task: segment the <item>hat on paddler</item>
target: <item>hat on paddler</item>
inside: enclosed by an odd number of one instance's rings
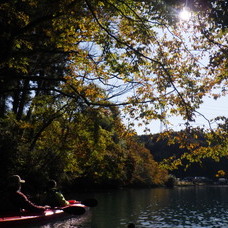
[[[8,183],[11,184],[25,183],[25,180],[21,179],[22,178],[18,175],[13,175],[9,177]]]

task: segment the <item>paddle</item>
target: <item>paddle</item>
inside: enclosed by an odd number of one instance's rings
[[[98,202],[96,199],[90,198],[92,199],[86,199],[82,201],[81,200],[81,204],[82,204],[89,207],[93,207],[97,206]]]
[[[75,206],[71,205],[73,206],[67,206],[63,208],[60,208],[66,213],[76,215],[81,215],[85,213],[86,212],[85,208],[79,206]]]
[[[97,206],[98,203],[96,199],[92,199],[92,198],[90,199],[86,199],[82,201],[70,200],[68,202],[73,205],[70,205],[63,208],[60,208],[66,213],[76,215],[81,215],[85,213],[86,212],[85,208],[78,206],[76,206],[73,204],[80,203],[88,207],[93,207]]]

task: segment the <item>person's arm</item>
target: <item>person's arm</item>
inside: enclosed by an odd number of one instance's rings
[[[44,211],[46,208],[47,207],[39,206],[31,202],[27,197],[27,196],[20,192],[17,192],[17,198],[16,200],[21,209],[23,209],[31,211]]]

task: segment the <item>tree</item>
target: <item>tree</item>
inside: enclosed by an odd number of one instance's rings
[[[63,83],[74,88],[74,94],[64,94],[70,96],[81,96],[86,103],[94,105],[103,105],[106,101],[123,94],[134,88],[137,93],[128,92],[128,99],[115,105],[126,105],[126,110],[138,109],[140,113],[134,112],[134,118],[152,119],[157,118],[161,119],[165,117],[165,111],[161,116],[157,111],[162,105],[172,109],[170,113],[183,115],[186,120],[192,120],[195,111],[199,106],[204,95],[211,91],[213,87],[226,81],[225,69],[226,69],[224,51],[226,45],[225,36],[220,33],[211,33],[211,39],[203,28],[209,29],[210,24],[204,15],[212,11],[198,11],[203,15],[199,21],[194,24],[190,25],[197,36],[190,37],[195,41],[200,40],[190,46],[186,46],[186,42],[179,30],[184,29],[177,20],[177,15],[168,15],[164,11],[168,7],[165,1],[152,2],[132,1],[68,1],[63,3],[59,1],[55,2],[46,1],[42,3],[38,1],[10,1],[2,3],[2,13],[4,19],[2,25],[5,31],[1,37],[2,41],[1,78],[4,88],[2,98],[2,107],[7,105],[7,97],[14,97],[14,111],[20,114],[28,98],[28,90],[60,92],[58,86]],[[107,96],[95,102],[86,99],[86,93],[79,87],[92,82],[101,85],[108,91]],[[215,48],[215,52],[211,54],[210,63],[204,67],[200,66],[201,55],[206,53],[208,49]],[[191,49],[198,50],[198,54],[194,55]],[[222,7],[218,5],[218,11]]]
[[[165,132],[157,137],[157,141],[164,142],[166,146],[171,146],[174,150],[169,149],[165,156],[163,154],[163,160],[160,165],[171,170],[177,169],[181,166],[187,168],[191,166],[192,164],[197,163],[201,164],[202,162],[207,161],[212,159],[218,163],[223,157],[227,158],[228,147],[227,134],[227,117],[217,117],[216,119],[218,127],[213,130],[206,130],[201,128],[197,128],[189,127],[182,131],[178,132]],[[180,148],[175,148],[178,146]]]
[[[99,129],[99,122],[102,109],[118,106],[134,120],[138,120],[146,124],[151,120],[158,119],[165,121],[169,115],[181,115],[190,126],[205,95],[209,94],[215,98],[227,94],[227,41],[226,37],[227,27],[225,15],[219,18],[215,15],[221,14],[222,1],[195,1],[194,16],[188,24],[184,23],[178,19],[178,12],[183,4],[178,1],[159,1],[81,0],[52,1],[24,0],[0,1],[0,25],[2,33],[0,35],[0,114],[3,124],[12,119],[11,125],[16,126],[13,132],[17,142],[14,147],[18,149],[21,145],[19,140],[24,138],[25,134],[31,133],[31,141],[27,138],[26,150],[29,156],[35,156],[38,146],[47,140],[43,136],[49,127],[55,130],[55,124],[59,125],[59,121],[54,122],[63,115],[69,105],[78,111],[94,117],[89,126],[93,126],[93,144],[97,146],[99,141],[103,137],[108,140]],[[42,121],[37,121],[39,115],[33,110],[39,108]],[[97,157],[105,155],[104,144]],[[93,158],[90,147],[84,154],[89,156]],[[209,3],[205,11],[201,5],[205,2]],[[209,60],[202,64],[205,55]],[[164,111],[160,113],[161,106]]]
[[[148,151],[134,139],[132,135],[124,127],[119,116],[119,111],[115,107],[99,109],[91,108],[86,107],[82,108],[76,105],[73,99],[66,101],[64,98],[54,102],[53,96],[44,96],[33,100],[31,117],[30,122],[19,120],[12,116],[5,119],[6,124],[2,124],[1,139],[1,148],[3,161],[1,167],[2,180],[5,175],[13,173],[19,173],[26,177],[38,190],[45,187],[45,182],[50,178],[54,178],[60,181],[66,181],[67,179],[72,183],[76,178],[82,187],[85,180],[89,180],[90,184],[116,186],[134,184],[146,186],[162,184],[166,175],[166,171],[160,168]],[[14,140],[14,143],[9,149],[8,142]],[[60,104],[64,102],[65,104],[64,109]],[[37,174],[39,178],[34,179]]]

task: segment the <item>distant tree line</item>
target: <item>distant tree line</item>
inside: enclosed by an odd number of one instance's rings
[[[195,129],[195,132],[190,135],[185,131],[177,132],[173,132],[167,136],[166,134],[144,135],[139,136],[139,141],[144,144],[147,149],[149,149],[155,160],[162,166],[164,165],[169,171],[170,174],[173,174],[177,177],[181,178],[191,176],[203,176],[208,177],[212,179],[220,177],[228,177],[228,168],[227,166],[228,158],[226,154],[227,152],[227,142],[214,133],[214,144],[210,144],[207,140],[211,136],[199,129]],[[189,145],[183,145],[183,142],[174,139],[179,137],[180,134],[188,135],[189,139]],[[224,131],[226,136],[227,132],[227,119],[226,122],[220,126]],[[195,153],[189,148],[196,147]],[[208,152],[205,155],[204,150]],[[224,143],[221,149],[220,146]]]

